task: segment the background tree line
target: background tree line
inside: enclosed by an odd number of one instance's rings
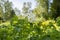
[[[51,1],[49,0],[36,0],[38,3],[37,7],[34,9],[29,11],[29,10],[31,7],[31,3],[28,2],[27,4],[25,2],[23,7],[22,11],[23,10],[22,14],[23,12],[26,16],[28,12],[29,14],[29,12],[32,13],[31,12],[35,14],[36,16],[36,18],[41,18],[42,17],[46,19],[52,18],[55,19],[60,16],[59,12],[60,14],[60,1],[58,0],[51,0],[54,2],[50,3],[49,2]],[[12,2],[9,2],[9,0],[4,1],[6,0],[1,0],[0,3],[0,20],[7,20],[13,17],[14,14],[15,16],[15,9],[12,8]],[[28,7],[24,6],[27,5],[28,5]],[[48,5],[50,4],[51,6]],[[50,9],[50,13],[49,11]],[[50,8],[49,9],[49,7],[50,7]],[[33,14],[31,14],[31,15],[32,15]]]

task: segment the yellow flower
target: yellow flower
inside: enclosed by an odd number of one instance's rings
[[[53,24],[57,31],[60,31],[60,27],[55,24]]]
[[[49,20],[42,22],[42,25],[47,25],[45,26],[49,25],[50,22],[54,24],[56,22],[53,20]]]
[[[49,21],[44,21],[46,22],[42,22],[42,25],[48,25],[49,23]]]

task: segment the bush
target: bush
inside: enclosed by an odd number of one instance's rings
[[[57,25],[58,22],[56,22],[54,20],[48,20],[43,22],[39,22],[39,23],[30,23],[30,22],[29,23],[27,19],[18,19],[18,20],[15,20],[16,22],[13,22],[14,20],[12,22],[10,25],[7,26],[6,25],[2,25],[0,26],[0,40],[60,40],[60,29],[59,26]],[[12,25],[11,25],[12,24]]]

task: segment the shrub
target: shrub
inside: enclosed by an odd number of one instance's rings
[[[19,19],[14,21],[16,21],[16,23],[12,23],[6,26],[7,25],[1,25],[0,28],[0,40],[60,40],[60,29],[58,25],[57,26],[58,21],[57,23],[58,19],[56,22],[53,20],[48,20],[43,22],[35,23],[31,23],[26,20],[28,19]],[[47,23],[48,24],[45,23],[46,21]],[[12,22],[13,22],[13,21],[12,20]],[[14,25],[11,25],[12,24]]]

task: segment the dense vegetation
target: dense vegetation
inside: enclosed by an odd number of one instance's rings
[[[13,9],[10,2],[8,1],[6,1],[2,0],[4,1],[1,0],[0,9],[0,40],[60,40],[60,16],[59,18],[60,14],[59,16],[60,11],[59,13],[60,9],[60,5],[59,0],[57,1],[58,0],[53,0],[53,3],[52,1],[50,8],[51,6],[50,11],[51,12],[48,12],[49,6],[49,1],[47,0],[35,0],[40,4],[38,5],[37,6],[34,10],[30,10],[31,6],[31,3],[28,2],[27,4],[25,2],[24,4],[23,10],[22,8],[23,12],[21,12],[25,14],[24,15],[16,16],[15,13],[19,13],[19,10]],[[25,5],[29,5],[28,6],[27,8]],[[33,17],[31,17],[32,14]],[[2,7],[3,4],[3,9]],[[5,9],[4,11],[2,10]],[[29,18],[30,16],[30,20]],[[31,14],[28,14],[29,13]],[[34,15],[36,16],[33,16]]]

